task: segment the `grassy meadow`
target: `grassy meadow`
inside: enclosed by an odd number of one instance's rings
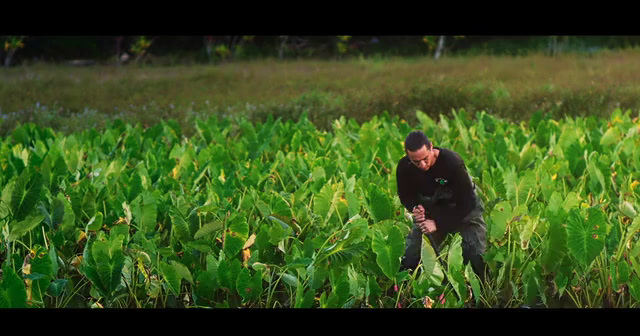
[[[528,119],[537,110],[551,113],[553,117],[589,115],[607,116],[617,107],[635,110],[640,108],[640,88],[636,77],[640,72],[640,51],[629,50],[586,55],[569,54],[556,57],[540,55],[517,57],[497,56],[450,57],[436,61],[430,58],[394,59],[350,59],[339,61],[304,60],[235,62],[218,65],[175,66],[167,67],[133,65],[77,67],[41,64],[4,69],[0,73],[0,134],[5,134],[19,123],[32,122],[66,132],[104,126],[106,119],[115,118],[150,126],[161,119],[176,119],[189,134],[192,130],[191,119],[197,115],[244,115],[254,120],[263,120],[269,115],[296,120],[305,110],[317,127],[326,128],[332,120],[342,115],[362,122],[385,111],[409,119],[415,118],[415,110],[419,109],[434,117],[440,114],[450,115],[452,109],[464,108],[473,113],[480,110],[515,121]]]

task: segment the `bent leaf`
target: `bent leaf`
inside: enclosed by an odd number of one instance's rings
[[[32,230],[36,227],[44,220],[45,216],[43,215],[36,215],[34,216],[32,215],[27,217],[23,220],[14,224],[10,225],[9,241],[14,241],[19,238],[23,236],[27,233]]]
[[[215,232],[223,227],[223,223],[221,221],[217,220],[216,221],[210,222],[201,227],[194,235],[194,239],[199,239]]]

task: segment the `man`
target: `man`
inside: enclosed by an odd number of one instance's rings
[[[413,229],[406,238],[406,248],[402,263],[403,269],[415,269],[420,261],[420,251],[423,233],[428,236],[436,252],[439,253],[440,246],[449,233],[459,232],[462,238],[462,251],[465,266],[470,261],[475,273],[484,281],[486,267],[482,256],[486,247],[486,225],[482,217],[483,207],[482,202],[475,192],[475,187],[461,157],[455,152],[445,148],[435,147],[422,131],[413,131],[405,138],[405,156],[398,162],[396,175],[398,193],[401,203],[412,213],[414,220]]]

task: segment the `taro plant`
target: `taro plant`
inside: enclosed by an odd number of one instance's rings
[[[592,117],[557,120],[536,112],[528,123],[513,124],[481,111],[473,117],[462,109],[436,118],[416,111],[417,126],[386,113],[361,124],[343,117],[333,121],[329,131],[318,130],[304,115],[298,122],[269,118],[263,122],[251,122],[243,117],[194,119],[196,134],[186,138],[175,120],[167,120],[146,128],[116,120],[107,122],[103,130],[92,129],[66,135],[30,124],[20,125],[0,142],[1,189],[0,208],[1,249],[0,304],[5,307],[256,307],[337,308],[360,307],[636,307],[640,298],[638,190],[638,119],[617,109],[609,120]],[[460,236],[453,236],[445,242],[438,257],[426,238],[422,240],[421,265],[413,272],[399,271],[406,237],[413,223],[396,196],[395,166],[403,154],[403,137],[416,127],[426,131],[437,145],[455,150],[463,157],[486,209],[488,277],[482,283],[462,260]]]

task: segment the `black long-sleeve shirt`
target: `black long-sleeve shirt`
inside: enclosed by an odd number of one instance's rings
[[[467,171],[463,159],[456,153],[448,149],[435,147],[432,148],[440,150],[439,155],[433,165],[426,171],[421,170],[414,166],[406,154],[398,163],[396,173],[398,194],[401,202],[410,213],[416,205],[421,204],[420,194],[427,197],[433,197],[441,200],[433,204],[423,204],[426,211],[426,218],[435,220],[437,231],[452,232],[459,230],[464,223],[463,219],[476,207],[476,200],[474,186]]]

